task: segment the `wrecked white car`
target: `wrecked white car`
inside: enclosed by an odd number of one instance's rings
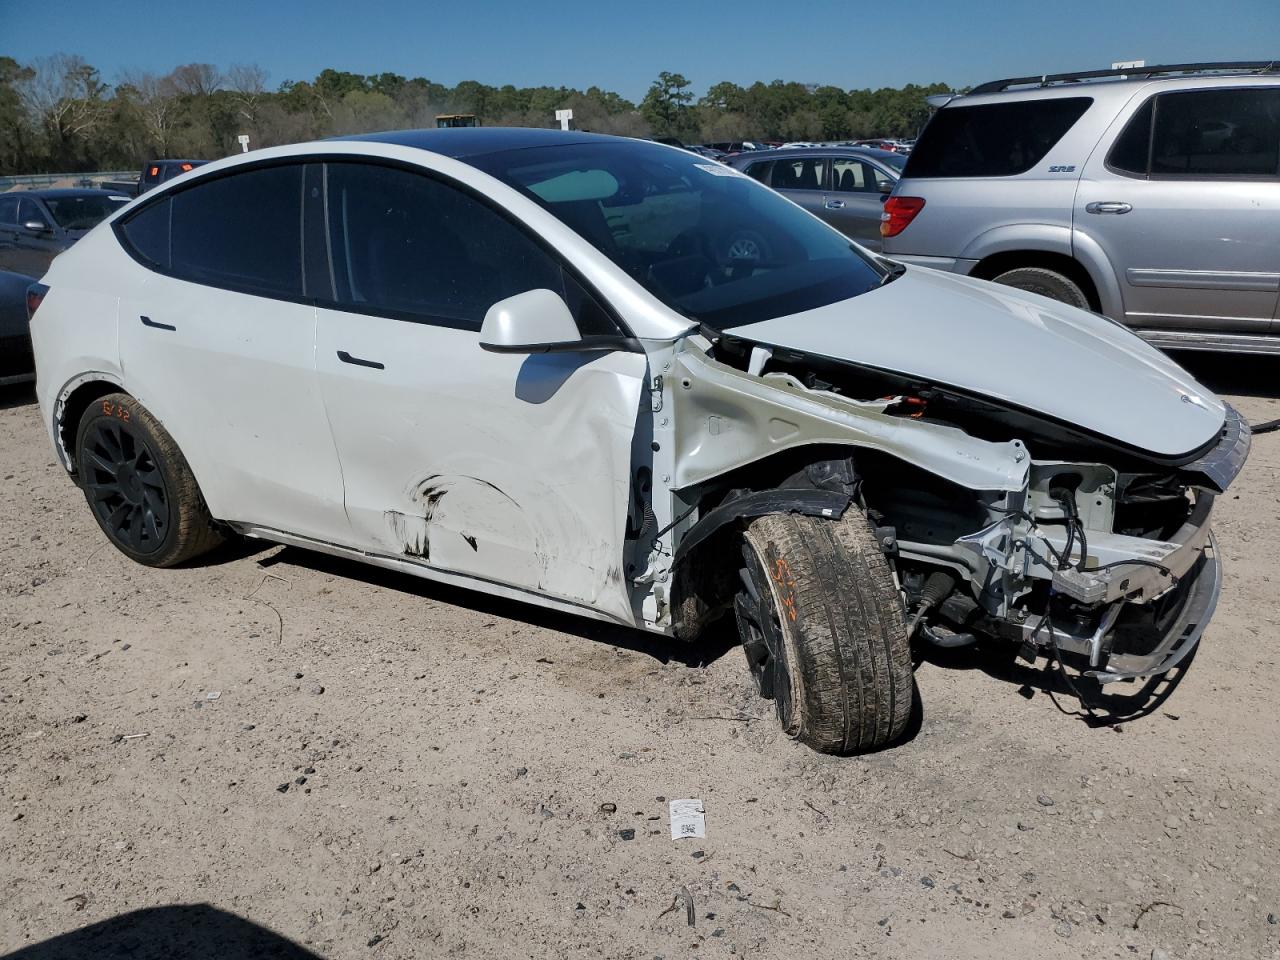
[[[1111,321],[1028,293],[877,259],[784,198],[731,169],[658,144],[556,131],[478,129],[392,133],[265,150],[213,163],[150,192],[60,257],[30,294],[40,402],[56,449],[109,539],[133,560],[162,567],[191,559],[232,533],[291,544],[680,638],[692,638],[722,614],[734,616],[760,693],[774,700],[785,732],[822,751],[877,748],[902,732],[914,703],[910,645],[997,640],[1107,681],[1160,674],[1189,655],[1213,611],[1221,576],[1209,524],[1212,502],[1240,471],[1250,443],[1247,424],[1169,360]]]

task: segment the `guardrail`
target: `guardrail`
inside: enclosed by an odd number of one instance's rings
[[[58,173],[35,175],[20,175],[0,177],[0,192],[16,189],[31,189],[49,186],[54,183],[71,179],[81,186],[92,186],[94,182],[101,180],[117,180],[136,179],[137,169],[121,171],[104,171],[77,173]]]

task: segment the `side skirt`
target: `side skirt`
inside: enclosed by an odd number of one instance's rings
[[[621,618],[585,605],[478,577],[446,571],[415,559],[377,554],[292,534],[271,528],[250,524],[228,523],[229,527],[242,535],[354,560],[436,582],[589,618],[654,633],[671,635],[671,631]]]

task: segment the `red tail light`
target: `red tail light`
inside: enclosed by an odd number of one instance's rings
[[[885,200],[881,217],[880,230],[882,237],[894,237],[901,233],[912,221],[925,205],[925,200],[919,197],[903,196],[890,196]]]
[[[26,294],[26,303],[29,320],[33,319],[35,313],[41,304],[49,288],[45,285],[38,283],[34,283],[28,287]]]

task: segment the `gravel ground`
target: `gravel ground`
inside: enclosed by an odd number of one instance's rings
[[[0,393],[0,949],[25,957],[406,957],[1280,957],[1276,632],[1280,603],[1271,580],[1280,534],[1274,479],[1280,435],[1258,436],[1246,472],[1219,505],[1216,528],[1227,565],[1225,595],[1199,654],[1167,700],[1127,687],[1102,723],[1087,722],[1042,672],[961,653],[917,669],[924,715],[909,741],[872,756],[831,759],[786,741],[751,688],[739,650],[716,638],[693,648],[287,548],[238,544],[199,566],[161,572],[132,564],[109,547],[51,454],[28,390]],[[1254,422],[1280,417],[1278,365],[1251,360],[1190,362]],[[667,800],[699,796],[706,805],[706,840],[670,840]]]

